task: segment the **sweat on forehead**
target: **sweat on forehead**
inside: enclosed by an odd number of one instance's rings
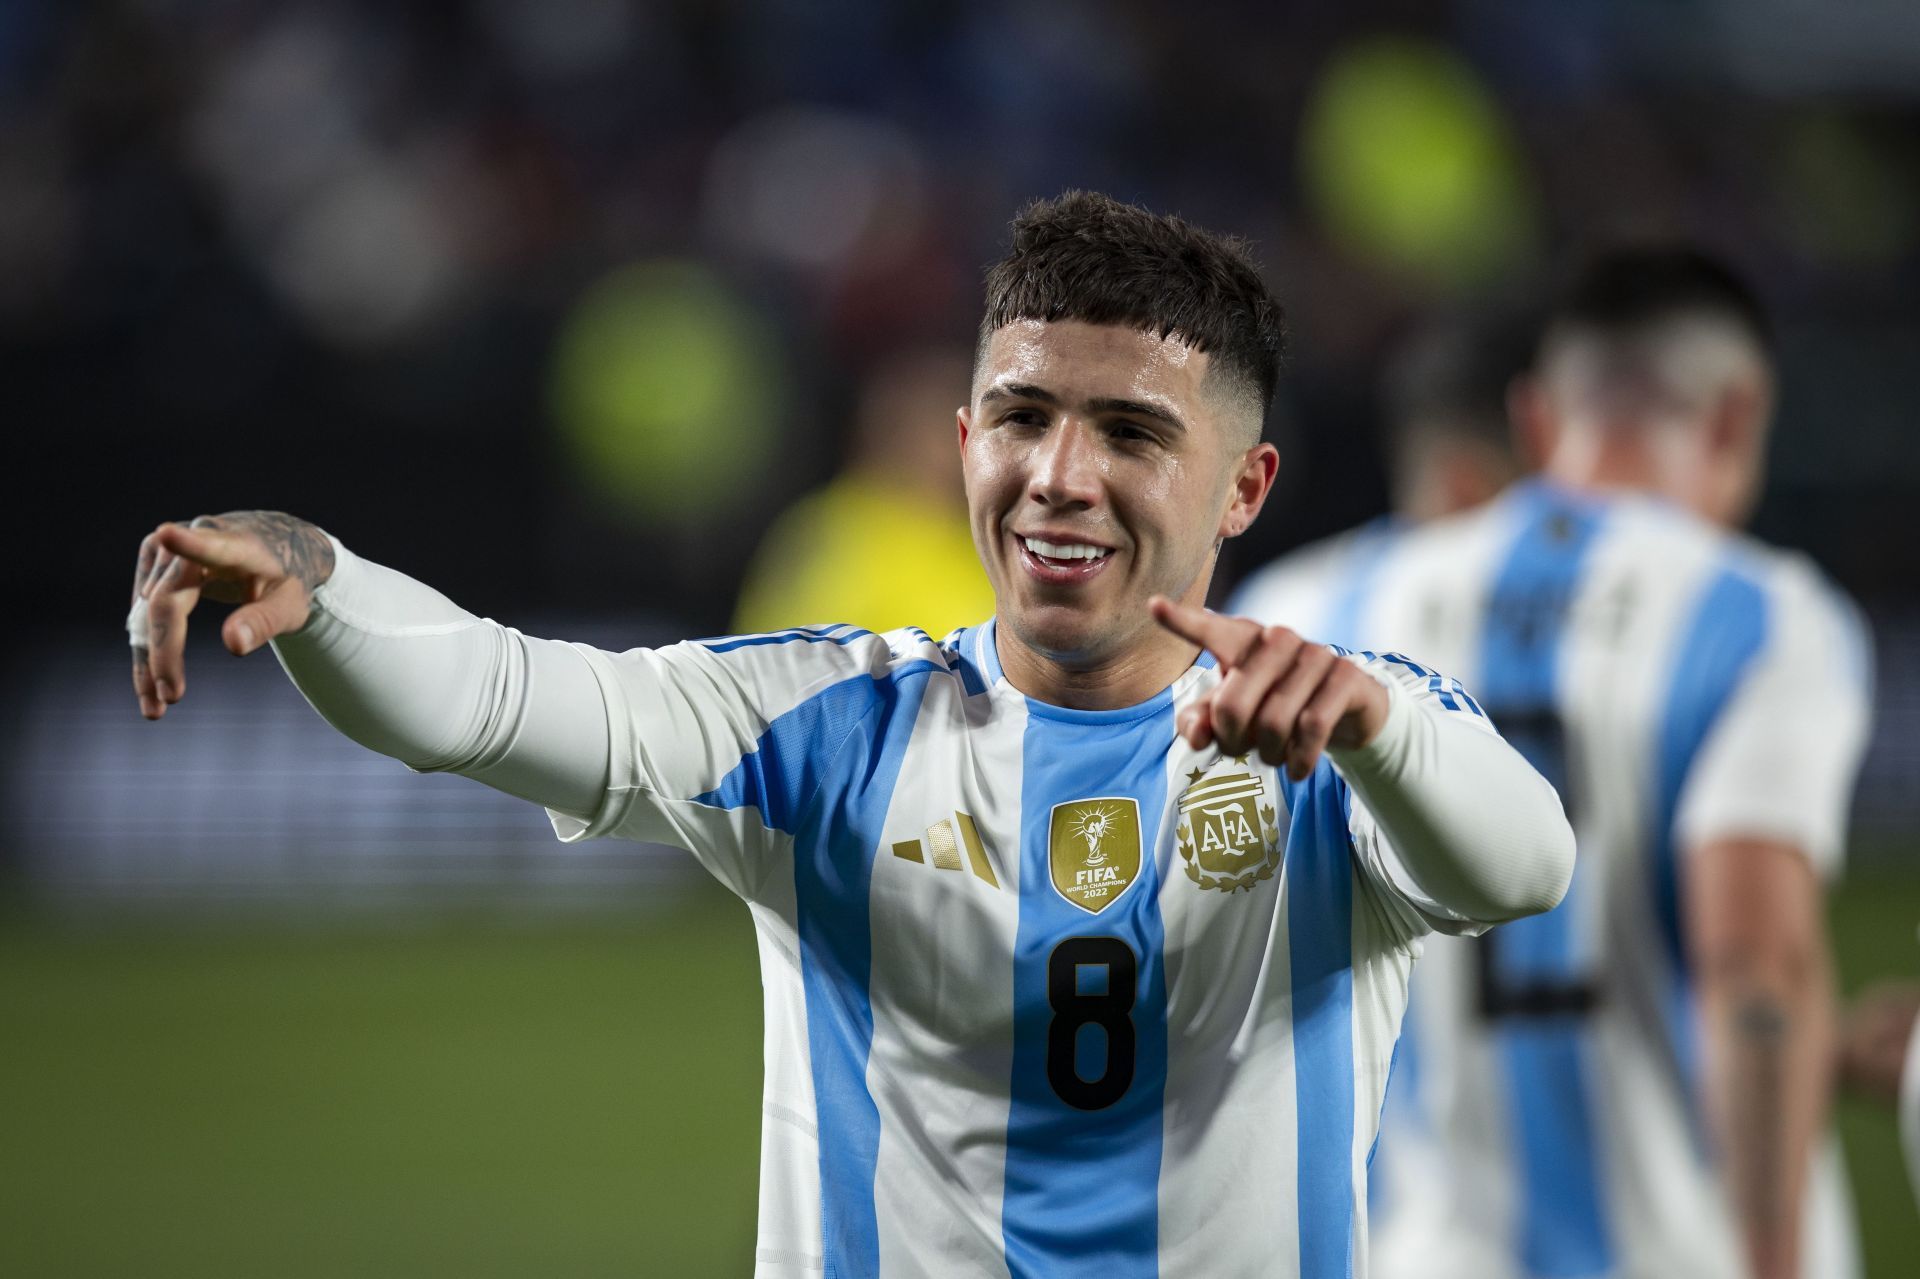
[[[1219,422],[1232,439],[1242,436],[1249,445],[1257,440],[1264,417],[1257,392],[1230,368],[1176,336],[1119,325],[1098,325],[1075,320],[1045,321],[1021,319],[980,336],[971,393],[975,402],[990,391],[1012,387],[1045,392],[1044,397],[1074,407],[1112,408],[1126,401],[1159,407],[1164,415],[1185,423],[1202,416]]]

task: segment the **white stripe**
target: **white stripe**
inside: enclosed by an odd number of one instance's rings
[[[1168,1275],[1256,1275],[1298,1279],[1297,1127],[1291,1033],[1291,979],[1284,913],[1278,908],[1281,875],[1260,882],[1251,890],[1229,894],[1195,885],[1173,850],[1161,876],[1161,910],[1165,941],[1169,1056],[1165,1094],[1159,1230],[1161,1273]],[[1218,752],[1196,755],[1177,742],[1168,757],[1169,796],[1176,799],[1188,783],[1188,772],[1213,762]],[[1221,1204],[1246,1199],[1254,1186],[1262,1212],[1222,1220]],[[1269,768],[1259,770],[1280,811],[1280,828],[1285,831],[1284,795]],[[1176,711],[1219,678],[1211,673],[1180,691]]]
[[[793,840],[782,837],[771,860],[777,864],[758,900],[750,905],[758,943],[763,990],[764,1060],[756,1279],[801,1279],[820,1274],[822,1252],[818,1135],[804,987],[801,975],[792,861]]]
[[[1005,1275],[1001,1222],[1013,1037],[1013,956],[1018,923],[1020,808],[1019,786],[986,789],[984,779],[1019,778],[1026,717],[1024,698],[1004,696],[985,725],[977,722],[982,699],[965,697],[958,680],[931,681],[905,756],[874,865],[870,891],[873,1036],[867,1079],[881,1122],[874,1186],[881,1272],[887,1276]],[[958,870],[938,867],[927,849],[927,828],[965,812],[973,817],[998,887],[975,875],[963,843]],[[893,844],[919,840],[924,860],[916,862],[894,855]]]
[[[1414,965],[1418,944],[1402,941],[1404,930],[1398,923],[1399,912],[1379,899],[1380,891],[1367,876],[1355,872],[1350,923],[1353,982],[1351,1025],[1354,1078],[1354,1132],[1352,1150],[1352,1181],[1355,1207],[1353,1276],[1368,1275],[1368,1161],[1378,1130],[1378,1120],[1406,1007],[1409,977]]]

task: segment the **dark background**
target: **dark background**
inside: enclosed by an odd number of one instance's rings
[[[1915,972],[1920,814],[1920,442],[1920,9],[1898,0],[1455,0],[1451,3],[1112,3],[558,0],[59,3],[0,4],[0,534],[0,717],[0,1271],[25,1274],[740,1273],[751,1250],[756,1001],[745,918],[669,853],[611,843],[558,851],[537,815],[454,778],[416,778],[331,736],[265,660],[228,663],[199,628],[189,702],[157,726],[136,717],[120,630],[136,542],[155,522],[245,506],[291,510],[502,621],[619,647],[724,630],[751,550],[780,509],[839,468],[861,379],[902,349],[971,340],[981,275],[1021,202],[1084,185],[1251,238],[1289,312],[1292,354],[1273,422],[1283,480],[1223,575],[1382,510],[1375,377],[1396,340],[1436,309],[1533,300],[1586,248],[1621,237],[1691,237],[1735,262],[1767,300],[1781,333],[1783,398],[1759,534],[1810,553],[1867,608],[1879,653],[1878,718],[1835,918],[1847,984]],[[1920,1235],[1883,1115],[1856,1107],[1843,1117],[1879,1275],[1908,1274]]]

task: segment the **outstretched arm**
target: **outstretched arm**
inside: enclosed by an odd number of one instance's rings
[[[1151,607],[1162,625],[1214,654],[1225,676],[1217,689],[1181,712],[1180,732],[1197,749],[1214,740],[1232,754],[1254,751],[1298,780],[1309,775],[1324,750],[1386,835],[1419,896],[1466,921],[1493,923],[1550,909],[1563,897],[1573,872],[1574,842],[1556,793],[1521,756],[1495,734],[1419,702],[1397,685],[1384,683],[1324,645],[1307,642],[1290,630],[1223,616],[1156,598]]]
[[[228,650],[243,656],[271,640],[285,668],[319,713],[353,740],[424,771],[454,771],[566,814],[592,814],[605,793],[610,765],[608,716],[604,694],[584,656],[570,645],[535,639],[466,612],[430,588],[406,576],[360,559],[305,521],[281,513],[248,511],[160,526],[142,545],[129,626],[134,645],[134,684],[143,714],[155,720],[185,695],[184,644],[188,618],[202,596],[240,604],[221,629]]]

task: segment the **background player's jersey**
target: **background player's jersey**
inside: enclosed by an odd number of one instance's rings
[[[798,630],[611,655],[586,651],[613,710],[614,767],[600,812],[553,819],[563,838],[616,834],[685,846],[752,907],[763,965],[766,1047],[758,1274],[782,1275],[1270,1276],[1337,1279],[1366,1274],[1365,1171],[1418,937],[1430,929],[1473,929],[1420,892],[1329,762],[1300,784],[1257,762],[1190,750],[1174,733],[1176,711],[1220,678],[1205,659],[1152,701],[1110,712],[1071,711],[1027,699],[1001,676],[990,623],[936,643],[917,631]],[[1415,697],[1485,726],[1460,687],[1402,659],[1365,656],[1362,663]]]
[[[1807,562],[1721,532],[1651,498],[1582,499],[1533,481],[1474,512],[1402,535],[1377,567],[1354,626],[1374,644],[1406,647],[1466,676],[1493,722],[1562,792],[1580,852],[1573,884],[1563,906],[1477,941],[1437,939],[1422,962],[1407,1026],[1418,1042],[1420,1115],[1390,1114],[1382,1145],[1438,1143],[1440,1175],[1419,1186],[1398,1178],[1378,1235],[1377,1274],[1438,1277],[1683,1275],[1708,1279],[1743,1274],[1734,1222],[1711,1162],[1697,1092],[1698,1052],[1681,937],[1681,859],[1687,847],[1720,835],[1774,836],[1804,848],[1824,875],[1842,854],[1845,813],[1867,727],[1868,654],[1856,614]],[[1857,1270],[1837,1155],[1820,1151],[1810,1192],[1807,1276],[1841,1277]]]
[[[1315,640],[1355,650],[1367,648],[1368,637],[1355,633],[1361,610],[1372,594],[1376,574],[1406,526],[1391,516],[1384,516],[1300,548],[1253,573],[1237,588],[1224,611],[1287,627]]]
[[[1400,536],[1412,526],[1395,516],[1387,515],[1309,543],[1258,569],[1239,584],[1225,607],[1225,612],[1287,627],[1308,638],[1350,649],[1365,649],[1367,638],[1356,631],[1378,573]],[[1417,1238],[1428,1232],[1411,1230],[1410,1215],[1431,1202],[1419,1193],[1420,1184],[1446,1174],[1432,1142],[1419,1139],[1426,1133],[1418,1093],[1421,1083],[1418,1034],[1412,1020],[1419,1008],[1412,995],[1418,984],[1417,970],[1409,984],[1409,1008],[1396,1049],[1380,1122],[1383,1133],[1393,1132],[1394,1141],[1376,1145],[1370,1160],[1368,1189],[1370,1248],[1376,1272],[1380,1271],[1383,1238],[1389,1265],[1395,1235]],[[1382,1222],[1398,1224],[1400,1229],[1382,1236]]]

